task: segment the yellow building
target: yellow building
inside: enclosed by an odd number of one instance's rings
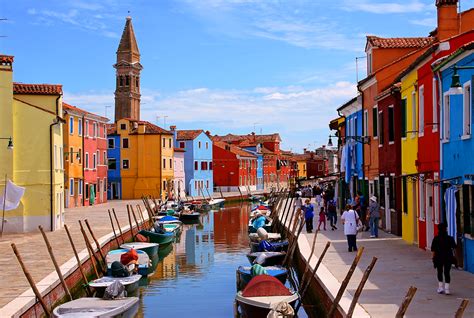
[[[416,164],[418,148],[418,105],[417,82],[417,70],[415,69],[401,78],[401,86],[402,132],[401,150],[402,158],[402,217],[402,238],[407,242],[413,244],[417,244],[418,240],[418,230],[417,185],[417,168]]]
[[[298,179],[306,179],[307,177],[307,155],[303,154],[298,154],[293,156],[293,159],[296,160],[297,164],[298,174]]]
[[[5,186],[3,175],[19,186],[25,187],[25,193],[18,208],[5,214],[4,232],[25,232],[37,230],[38,225],[42,225],[46,230],[54,230],[62,227],[64,207],[63,203],[64,189],[62,126],[64,122],[62,118],[62,85],[12,83],[12,72],[13,56],[0,56],[0,137],[12,137],[14,148],[9,150],[0,143],[0,172],[2,176],[1,186]]]
[[[139,198],[143,195],[151,195],[157,197],[163,197],[167,194],[168,184],[172,182],[173,176],[173,134],[170,132],[148,122],[128,119],[121,119],[116,122],[116,132],[120,137],[120,156],[121,160],[120,165],[122,184],[122,199],[134,199]]]

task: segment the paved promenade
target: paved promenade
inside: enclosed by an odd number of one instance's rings
[[[43,239],[40,232],[25,234],[4,234],[0,242],[0,266],[1,270],[0,275],[1,280],[0,289],[0,307],[1,308],[30,288],[28,282],[24,276],[10,245],[14,241],[27,267],[36,283],[40,281],[55,270],[50,258]],[[107,209],[115,208],[120,224],[123,228],[129,224],[126,209],[127,203],[132,203],[134,207],[140,203],[144,212],[142,201],[111,201],[105,204],[89,207],[67,209],[65,213],[65,222],[69,227],[78,252],[85,249],[85,244],[79,227],[78,220],[88,219],[90,225],[97,239],[112,232]],[[74,256],[74,255],[64,228],[54,232],[46,232],[58,262],[60,265],[66,262]],[[2,308],[0,311],[0,317],[5,317],[2,314]]]
[[[436,291],[437,285],[436,272],[432,265],[430,252],[423,251],[414,246],[407,245],[401,238],[381,232],[379,239],[371,239],[369,232],[358,233],[358,247],[365,247],[363,255],[347,289],[350,298],[353,294],[359,283],[366,268],[374,256],[379,258],[359,299],[359,303],[371,317],[394,317],[408,289],[412,285],[418,288],[417,292],[407,312],[406,317],[454,317],[454,314],[463,298],[468,298],[470,303],[463,317],[474,317],[474,274],[458,270],[452,269],[451,295],[438,295]],[[340,221],[338,220],[338,231],[320,231],[317,238],[315,258],[319,257],[327,241],[331,241],[331,245],[323,261],[324,269],[318,269],[318,275],[326,275],[321,278],[330,281],[336,279],[339,285],[343,281],[356,254],[347,252],[347,244]],[[314,234],[304,234],[307,240],[307,244],[300,244],[303,248],[303,253],[308,254]]]

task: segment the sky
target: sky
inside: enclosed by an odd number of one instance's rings
[[[0,14],[0,34],[0,54],[15,55],[14,80],[18,82],[62,84],[65,102],[113,119],[114,101],[116,52],[127,14],[131,16],[144,68],[141,74],[141,119],[163,126],[175,125],[180,129],[203,129],[215,134],[281,133],[283,149],[301,153],[304,147],[313,149],[327,143],[329,133],[328,122],[338,116],[336,109],[357,94],[356,81],[366,77],[365,58],[360,58],[356,67],[356,57],[365,57],[366,34],[387,37],[427,36],[436,26],[435,0],[152,0],[51,0],[39,1],[16,0],[3,2]],[[474,0],[461,0],[461,10],[474,7]]]

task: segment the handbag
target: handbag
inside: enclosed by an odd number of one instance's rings
[[[361,221],[359,220],[361,219],[357,220],[357,215],[355,211],[354,212],[354,213],[357,224],[356,226],[357,232],[362,232],[363,228],[363,225]]]

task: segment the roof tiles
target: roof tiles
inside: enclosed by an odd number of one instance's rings
[[[62,95],[62,85],[46,84],[31,84],[17,83],[13,83],[13,93],[16,94],[24,94],[47,95]]]
[[[105,122],[109,121],[109,119],[105,117],[86,111],[77,107],[64,102],[63,103],[63,110],[69,111],[67,110],[69,110],[81,115],[87,116],[91,116],[97,119]]]
[[[421,48],[431,44],[435,41],[435,37],[414,37],[392,38],[383,38],[375,36],[367,36],[367,41],[372,47],[383,48]]]
[[[201,130],[178,130],[177,133],[177,140],[193,140],[197,137],[202,133],[205,131]]]

